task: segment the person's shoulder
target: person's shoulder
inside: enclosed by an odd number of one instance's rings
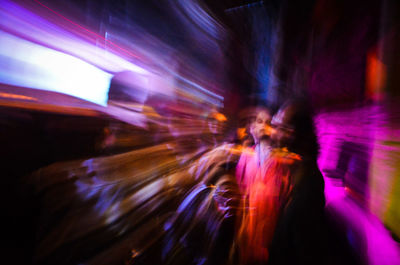
[[[241,154],[244,156],[254,156],[256,152],[255,147],[256,146],[246,147],[242,147],[241,145],[240,150]]]
[[[224,143],[217,146],[208,152],[208,154],[217,155],[240,155],[241,153],[241,149],[237,145],[229,143]]]
[[[299,154],[291,152],[286,148],[275,148],[271,150],[271,158],[276,161],[279,162],[286,164],[297,164],[301,161],[303,160],[301,156]]]

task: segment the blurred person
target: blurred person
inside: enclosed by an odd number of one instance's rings
[[[208,129],[211,134],[216,135],[221,135],[223,132],[224,128],[224,124],[227,120],[226,116],[220,112],[216,111],[213,111],[209,114],[208,119]]]
[[[183,196],[183,200],[178,209],[166,224],[166,234],[163,247],[163,264],[230,264],[233,260],[231,251],[234,246],[235,227],[240,201],[240,194],[235,175],[235,169],[241,153],[236,144],[227,143],[222,141],[224,125],[227,120],[223,114],[217,111],[212,111],[208,116],[205,125],[206,129],[201,138],[202,142],[200,150],[204,150],[197,161],[193,163],[189,170],[190,175],[195,178],[197,182],[187,194]]]
[[[230,254],[231,250],[234,245],[235,226],[240,200],[240,193],[236,181],[234,172],[240,153],[233,144],[222,144],[216,147],[210,148],[193,163],[189,170],[190,175],[194,177],[197,182],[183,197],[183,199],[177,210],[165,224],[166,236],[165,234],[162,253],[163,259],[161,264],[230,264],[232,258]]]
[[[224,141],[224,137],[225,129],[227,121],[227,117],[222,113],[216,110],[213,110],[208,114],[205,122],[205,126],[204,130],[202,134],[202,144],[207,148],[217,147],[219,145]]]
[[[203,258],[209,264],[220,264],[228,260],[230,248],[233,243],[235,213],[238,200],[234,199],[238,193],[234,171],[239,155],[233,146],[225,144],[200,150],[198,145],[199,131],[192,126],[196,121],[188,116],[164,109],[159,111],[164,117],[165,128],[169,131],[168,141],[122,153],[82,160],[56,163],[38,170],[26,179],[34,191],[35,196],[39,202],[38,237],[35,259],[36,264],[120,264],[125,262],[136,264],[187,264]]]
[[[284,202],[281,206],[280,213],[270,250],[270,256],[268,264],[352,264],[345,260],[338,261],[334,259],[334,255],[343,255],[343,253],[330,255],[328,253],[331,246],[333,251],[333,242],[328,242],[335,239],[328,234],[324,211],[325,204],[324,187],[324,181],[317,165],[318,145],[311,113],[307,105],[301,101],[289,101],[281,107],[279,111],[274,116],[271,123],[272,129],[271,140],[274,147],[273,158],[276,162],[276,168],[280,168],[288,174],[289,188]]]
[[[262,106],[255,108],[255,118],[250,126],[250,132],[254,138],[255,144],[252,148],[246,148],[243,151],[236,169],[236,174],[240,189],[243,195],[243,203],[244,211],[240,221],[240,226],[238,234],[239,255],[241,264],[264,264],[268,259],[268,250],[273,234],[280,204],[280,193],[287,189],[286,181],[280,172],[274,172],[273,165],[270,159],[272,149],[270,145],[270,134],[271,130],[270,126],[271,116],[270,110]]]
[[[174,135],[176,140],[143,147],[121,153],[87,159],[56,163],[38,170],[26,179],[34,191],[35,196],[39,202],[38,239],[35,259],[37,264],[76,264],[85,262],[99,264],[121,264],[131,257],[132,251],[138,255],[163,236],[163,224],[177,208],[182,197],[197,181],[189,174],[188,169],[199,157],[195,146],[183,146],[180,135]],[[168,125],[172,134],[178,131],[177,126],[191,120],[175,120]],[[160,257],[160,253],[153,253],[155,257]]]
[[[214,110],[208,115],[205,125],[205,130],[201,131],[196,130],[199,122],[198,118],[166,111],[169,117],[168,126],[174,139],[167,144],[179,150],[181,154],[185,154],[189,150],[193,151],[195,159],[191,160],[185,170],[186,178],[193,180],[189,188],[178,197],[179,205],[176,211],[170,211],[170,217],[164,223],[164,234],[161,240],[151,246],[148,250],[132,259],[129,263],[136,264],[198,264],[227,264],[231,259],[230,251],[234,244],[235,226],[236,217],[239,206],[240,196],[235,176],[235,169],[240,153],[235,144],[222,143],[223,127],[227,119],[222,113]],[[161,252],[161,259],[154,259],[155,254]]]
[[[272,117],[269,109],[263,106],[259,106],[254,109],[254,118],[250,122],[249,131],[254,141],[254,146],[244,149],[237,166],[236,173],[237,179],[240,186],[242,192],[246,192],[247,185],[250,183],[260,169],[267,157],[269,153],[270,149],[270,129],[269,125]]]
[[[226,264],[230,259],[230,251],[234,243],[236,214],[240,198],[234,172],[240,153],[233,144],[214,142],[203,142],[204,138],[200,137],[200,145],[195,135],[190,134],[194,120],[187,117],[178,118],[179,115],[171,115],[168,125],[174,138],[169,144],[178,148],[181,154],[186,154],[181,150],[193,149],[196,158],[190,162],[185,170],[179,169],[175,174],[185,171],[186,178],[193,180],[186,191],[180,194],[178,199],[179,205],[176,210],[170,212],[170,217],[163,223],[164,233],[161,239],[150,246],[148,250],[141,253],[131,259],[128,264],[198,264]],[[227,120],[222,113],[212,112],[207,120],[205,134],[218,139],[221,135],[222,124]],[[179,130],[183,123],[187,126],[189,131]],[[161,258],[156,258],[155,253],[161,253]]]

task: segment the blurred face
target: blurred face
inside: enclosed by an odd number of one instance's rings
[[[210,115],[212,116],[208,119],[208,128],[210,133],[215,134],[221,134],[223,131],[225,124],[225,123],[227,120],[227,118],[222,113],[216,112]]]
[[[221,134],[223,132],[224,126],[224,122],[219,121],[215,119],[209,119],[208,124],[208,128],[210,133],[213,134]]]
[[[218,121],[214,119],[210,119],[208,123],[209,130],[212,134],[216,134],[220,133],[220,128],[219,123]]]
[[[292,126],[287,122],[289,113],[285,110],[281,110],[272,118],[271,125],[272,128],[271,133],[271,137],[272,145],[276,147],[287,147],[291,142],[293,138],[294,134],[294,130]]]
[[[254,139],[257,143],[264,139],[269,139],[270,133],[270,128],[271,116],[268,111],[262,110],[260,111],[259,111],[255,119],[251,125],[250,130],[251,133]]]

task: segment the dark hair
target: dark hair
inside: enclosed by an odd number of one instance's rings
[[[319,152],[319,146],[316,135],[312,112],[310,105],[307,101],[301,100],[289,100],[281,107],[281,111],[289,112],[288,113],[286,118],[286,122],[292,126],[294,130],[294,138],[292,143],[289,147],[292,151],[297,153],[303,156],[316,160],[318,156]]]
[[[269,107],[267,105],[263,104],[258,104],[253,107],[250,115],[249,116],[250,120],[249,121],[251,124],[254,120],[251,119],[255,119],[260,112],[263,111],[267,112],[271,117],[272,119],[273,113]]]

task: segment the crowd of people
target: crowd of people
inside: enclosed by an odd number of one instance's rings
[[[328,252],[332,245],[324,214],[325,203],[323,178],[317,166],[318,146],[310,110],[307,105],[299,101],[288,101],[274,114],[267,106],[255,106],[248,114],[243,128],[239,129],[236,143],[229,143],[222,138],[222,124],[227,121],[224,115],[215,111],[207,116],[206,134],[196,139],[180,129],[187,118],[168,117],[167,127],[173,139],[150,147],[96,158],[57,163],[36,171],[27,180],[33,190],[40,209],[35,260],[38,264],[265,264],[354,264],[354,260],[336,261]]]

